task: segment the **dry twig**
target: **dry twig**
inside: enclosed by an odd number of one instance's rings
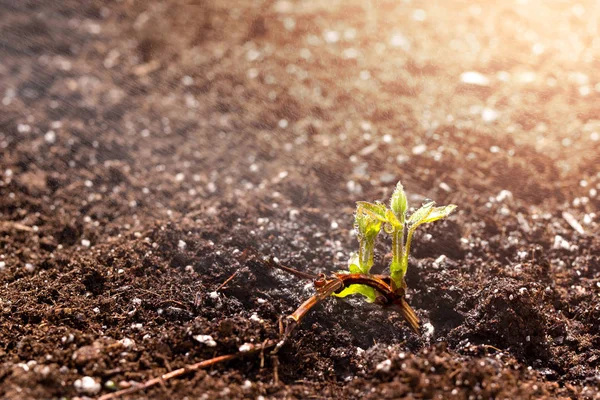
[[[262,345],[251,345],[252,347],[245,351],[240,351],[236,353],[227,355],[220,356],[194,364],[188,365],[184,367],[151,379],[141,384],[132,386],[132,387],[98,397],[98,400],[109,400],[116,399],[122,396],[142,391],[159,384],[163,384],[168,380],[181,376],[190,372],[206,368],[221,363],[239,358],[246,355],[255,353],[274,346],[276,345],[276,341],[269,341]]]

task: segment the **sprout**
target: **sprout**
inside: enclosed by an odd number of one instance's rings
[[[420,334],[420,320],[405,298],[406,284],[404,278],[407,270],[410,248],[414,232],[418,226],[441,219],[449,215],[456,208],[455,204],[436,208],[434,202],[425,203],[411,215],[407,217],[408,203],[402,184],[398,182],[389,203],[389,208],[380,203],[358,202],[355,217],[355,227],[359,244],[358,253],[352,254],[348,262],[348,271],[334,273],[329,276],[322,274],[317,276],[280,265],[271,260],[267,262],[269,266],[281,269],[305,279],[312,279],[317,293],[302,304],[296,311],[287,317],[288,323],[285,330],[283,339],[277,344],[275,352],[284,344],[286,339],[309,311],[315,306],[330,296],[345,297],[352,294],[359,294],[365,297],[368,302],[376,302],[382,306],[393,307],[403,316],[415,333]],[[377,275],[370,272],[373,265],[375,242],[382,228],[392,239],[392,260],[390,266],[390,275]]]
[[[456,205],[451,205],[436,207],[434,202],[428,202],[424,204],[407,218],[408,204],[407,197],[402,184],[398,182],[389,202],[389,208],[380,203],[358,202],[355,217],[355,226],[359,243],[359,254],[351,257],[349,261],[349,273],[354,274],[360,273],[368,275],[373,264],[373,260],[375,241],[382,227],[386,233],[390,235],[392,240],[392,259],[390,265],[390,275],[392,288],[396,291],[405,288],[404,277],[407,271],[410,251],[413,235],[417,227],[423,224],[433,222],[446,217],[456,209]],[[352,285],[336,295],[342,297],[356,293],[362,294],[371,302],[375,301],[377,294],[373,288],[363,285]]]

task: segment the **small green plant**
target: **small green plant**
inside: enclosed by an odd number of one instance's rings
[[[407,271],[411,244],[414,233],[419,226],[423,224],[433,222],[446,217],[455,209],[457,205],[451,205],[436,207],[433,201],[425,203],[407,218],[408,204],[402,183],[398,182],[390,200],[389,207],[381,203],[357,202],[357,209],[355,215],[355,227],[359,244],[359,252],[349,258],[349,270],[351,274],[358,273],[369,275],[373,262],[375,241],[383,226],[384,231],[391,236],[392,248],[392,259],[389,267],[392,290],[395,292],[406,287],[404,277]],[[346,288],[341,292],[333,295],[340,297],[345,297],[352,294],[360,294],[366,297],[369,302],[375,302],[377,298],[376,290],[369,286],[357,284]]]
[[[329,276],[322,274],[318,276],[278,264],[272,258],[264,260],[270,267],[281,269],[304,279],[312,279],[317,293],[309,298],[293,313],[287,317],[288,323],[281,341],[277,344],[275,352],[279,349],[308,312],[318,304],[331,296],[344,297],[354,294],[360,294],[370,302],[375,302],[387,307],[393,307],[398,310],[416,333],[420,334],[420,320],[405,298],[406,285],[404,277],[407,271],[411,244],[414,233],[420,225],[438,220],[446,217],[455,209],[455,205],[436,207],[434,202],[427,202],[409,216],[407,199],[402,184],[398,182],[389,202],[389,207],[381,203],[357,202],[355,217],[355,227],[359,244],[358,252],[350,257],[348,264],[348,271],[334,273]],[[374,261],[374,252],[376,241],[382,229],[391,237],[392,247],[392,259],[389,267],[390,275],[370,274]]]

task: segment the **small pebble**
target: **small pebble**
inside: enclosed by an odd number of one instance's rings
[[[84,378],[78,379],[74,382],[74,386],[77,392],[92,395],[94,395],[101,391],[101,385],[93,378],[89,376],[85,376]]]
[[[385,373],[389,373],[391,368],[392,363],[390,359],[387,359],[377,364],[376,369],[377,371],[381,371]]]
[[[212,337],[213,336],[207,335],[196,335],[192,337],[197,341],[209,347],[216,347],[217,344]]]
[[[252,350],[253,346],[247,342],[239,347],[239,351],[242,352],[247,352],[251,350]]]
[[[490,83],[490,79],[484,75],[478,72],[472,71],[461,73],[460,78],[461,82],[472,85],[481,86],[488,86]]]

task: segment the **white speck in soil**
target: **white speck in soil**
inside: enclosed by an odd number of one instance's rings
[[[396,162],[401,165],[407,163],[410,159],[410,157],[406,155],[401,154],[396,157]]]
[[[411,46],[411,43],[409,39],[403,35],[398,33],[396,33],[391,37],[390,41],[390,45],[393,47],[400,48],[404,50],[405,51],[409,51]]]
[[[423,325],[424,331],[424,333],[423,334],[426,340],[431,340],[431,339],[433,336],[435,329],[433,325],[430,323],[428,322]]]
[[[262,322],[264,321],[259,317],[258,316],[256,313],[253,313],[250,318],[250,320],[261,323]]]
[[[562,249],[569,250],[571,247],[570,243],[561,236],[560,235],[556,235],[554,239],[553,248],[554,249],[559,250],[557,249]]]
[[[239,347],[239,351],[242,352],[247,352],[253,349],[253,345],[249,343],[245,343]]]
[[[95,379],[89,376],[85,376],[84,378],[78,379],[74,382],[74,387],[77,392],[87,394],[94,395],[98,393],[101,389],[100,383],[96,382]]]
[[[571,227],[579,233],[584,235],[584,230],[580,223],[579,223],[571,213],[564,211],[562,214],[563,217]]]
[[[261,53],[258,51],[254,49],[252,49],[248,51],[246,55],[246,59],[251,62],[256,60],[260,57]]]
[[[451,188],[447,183],[443,182],[442,181],[439,185],[440,188],[446,192],[451,192],[452,189]]]
[[[471,85],[482,86],[489,86],[490,82],[490,79],[484,75],[478,72],[472,71],[468,71],[461,74],[460,77],[461,82]]]
[[[84,239],[81,241],[81,245],[84,247],[89,247],[91,246],[91,242],[89,240],[85,239]]]
[[[377,364],[376,369],[378,371],[384,372],[385,373],[389,373],[391,368],[392,362],[390,359],[387,359]]]
[[[481,115],[483,121],[489,123],[496,121],[499,117],[500,116],[499,112],[493,109],[487,107],[482,110]]]
[[[396,175],[393,175],[395,174],[385,172],[381,175],[379,180],[383,183],[389,183],[397,181]]]
[[[187,246],[187,243],[185,241],[181,240],[179,240],[178,243],[178,247],[180,250],[184,250]]]
[[[34,265],[30,263],[26,263],[24,267],[27,272],[32,273],[35,271],[35,267]]]
[[[193,338],[200,343],[205,345],[209,347],[216,347],[217,344],[213,338],[209,335],[197,335],[193,336]]]
[[[427,13],[422,9],[418,9],[414,10],[412,15],[412,19],[416,21],[421,22],[425,21],[427,17]]]
[[[17,127],[18,132],[21,133],[27,133],[31,131],[31,126],[26,124],[18,124]]]
[[[345,49],[342,53],[342,56],[346,59],[355,59],[358,57],[359,53],[355,48],[347,48],[349,49]]]
[[[427,148],[428,147],[424,144],[420,144],[418,145],[413,147],[412,149],[412,153],[415,155],[420,155],[426,152]]]
[[[120,342],[122,345],[124,347],[128,349],[133,348],[135,345],[135,341],[129,338],[124,338],[120,340]]]
[[[362,192],[362,186],[358,183],[352,180],[349,180],[346,185],[349,192],[349,193],[354,194],[361,194]]]
[[[364,156],[362,157],[367,156],[373,153],[378,149],[379,145],[379,143],[372,143],[372,144],[362,149],[359,153],[359,155]],[[369,164],[365,163],[363,163],[367,165]]]
[[[439,268],[445,261],[447,259],[446,255],[440,255],[433,263],[434,268]]]
[[[53,130],[49,130],[44,136],[45,141],[49,144],[51,144],[55,143],[56,139],[56,134]]]
[[[328,30],[323,33],[323,37],[326,42],[329,43],[337,43],[340,39],[340,33],[336,31],[330,30]]]

